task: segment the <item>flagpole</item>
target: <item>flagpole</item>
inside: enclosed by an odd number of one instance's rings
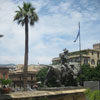
[[[80,57],[79,56],[80,62],[79,60],[80,66],[80,68],[82,64],[81,63],[81,59],[82,61],[81,56],[81,41],[80,28],[80,22],[79,22],[78,26],[79,24],[79,29],[76,39],[73,41],[76,42],[79,37],[79,55]]]
[[[79,46],[80,58],[80,74],[82,74],[82,58],[81,45],[81,34],[80,34],[79,35]],[[81,78],[81,82],[80,85],[83,86],[83,80]],[[79,21],[79,33],[80,33],[80,23]]]
[[[81,63],[81,34],[80,34],[79,35],[79,46],[80,58],[80,68],[82,64]],[[79,33],[80,33],[80,23],[79,21]]]
[[[79,37],[79,59],[80,69],[80,73],[79,74],[83,73],[82,72],[82,60],[81,47],[81,40],[80,27],[80,22],[79,22],[78,26],[79,24],[79,29],[76,39],[73,41],[76,42]],[[80,85],[82,86],[83,84],[83,80],[81,78],[80,83],[81,81]],[[78,84],[79,84],[79,83],[78,82]]]

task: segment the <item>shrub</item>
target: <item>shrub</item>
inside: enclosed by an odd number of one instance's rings
[[[88,99],[91,100],[100,100],[100,90],[91,91],[89,88],[85,93]]]
[[[3,87],[6,87],[6,85],[10,85],[12,82],[12,80],[8,79],[0,79],[0,83],[1,83]]]

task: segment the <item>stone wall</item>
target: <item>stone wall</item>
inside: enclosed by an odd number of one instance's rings
[[[24,92],[17,92],[5,95],[0,95],[0,100],[87,100],[85,98],[85,94],[83,93],[87,90],[85,89],[76,89],[74,90],[67,90],[61,91],[63,90],[57,91],[38,91]]]
[[[82,93],[77,93],[79,94],[75,93],[77,94],[73,94],[63,95],[51,96],[50,96],[46,99],[48,100],[85,100],[85,95]],[[36,98],[36,100],[37,100],[37,99]]]
[[[84,87],[87,88],[88,88],[92,90],[100,90],[100,81],[84,81]]]

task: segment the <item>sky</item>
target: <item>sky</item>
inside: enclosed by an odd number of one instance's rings
[[[80,29],[81,39],[82,49],[92,49],[92,45],[96,43],[100,43],[100,0],[0,0],[0,34],[4,34],[4,37],[0,38],[0,64],[7,64],[11,63],[18,64],[23,64],[24,62],[24,56],[25,36],[24,27],[21,26],[16,23],[18,22],[14,22],[13,19],[15,15],[15,11],[18,10],[18,4],[21,8],[23,4],[23,2],[30,2],[36,9],[36,13],[38,14],[39,20],[34,26],[29,26],[29,64],[51,64],[52,62],[52,58],[60,56],[59,55],[59,53],[63,52],[63,49],[66,48],[70,51],[69,52],[75,51],[79,50],[79,44],[78,39],[74,44],[73,40],[74,41],[77,35],[79,29],[78,28],[78,24],[80,21]]]

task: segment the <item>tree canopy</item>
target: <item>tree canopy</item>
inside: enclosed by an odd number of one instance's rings
[[[93,68],[89,65],[83,65],[82,67],[82,71],[78,78],[77,77],[78,81],[82,80],[83,81],[99,81],[100,79],[100,65],[97,65],[97,67],[93,67]]]
[[[25,3],[24,1],[22,9],[19,5],[18,8],[20,9],[16,11],[15,10],[16,14],[14,18],[14,21],[18,21],[18,24],[21,24],[23,27],[24,25],[26,21],[25,22],[26,18],[25,20],[26,16],[28,19],[28,23],[30,23],[30,25],[34,25],[35,22],[39,20],[37,19],[39,19],[37,14],[36,14],[34,6],[33,8],[31,3]]]
[[[42,87],[45,80],[47,74],[48,68],[46,67],[47,68],[43,68],[37,73],[36,77],[38,82],[39,80],[41,83],[40,87],[41,86]]]

